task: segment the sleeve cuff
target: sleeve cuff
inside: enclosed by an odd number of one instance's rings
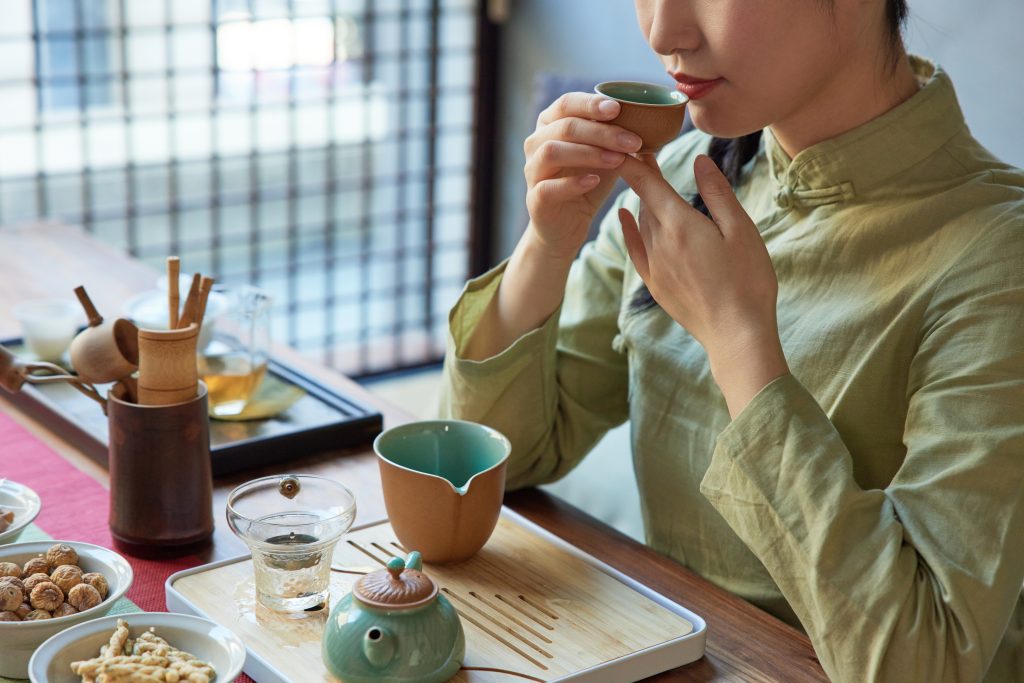
[[[802,535],[804,510],[796,491],[814,490],[814,482],[800,481],[817,469],[811,461],[820,456],[830,460],[838,453],[846,451],[832,425],[814,398],[793,375],[787,374],[770,381],[719,435],[711,460],[700,487],[702,493],[748,544],[754,552],[765,551],[783,534]]]
[[[488,272],[468,281],[461,296],[449,313],[448,348],[447,358],[450,369],[459,375],[469,378],[489,375],[517,365],[524,359],[536,358],[536,354],[554,353],[557,338],[558,322],[561,306],[553,313],[543,325],[521,336],[502,352],[481,361],[467,359],[463,357],[466,342],[477,328],[484,313],[491,304],[498,289],[508,262],[507,259]]]

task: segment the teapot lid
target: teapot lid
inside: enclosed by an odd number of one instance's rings
[[[366,575],[359,579],[353,590],[353,594],[361,602],[370,606],[390,610],[416,608],[431,602],[437,596],[438,588],[432,579],[420,571],[421,565],[419,552],[412,552],[407,561],[399,557],[393,557],[387,563],[386,568]]]

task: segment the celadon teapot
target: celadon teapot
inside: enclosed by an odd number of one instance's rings
[[[465,652],[465,638],[459,616],[449,601],[439,593],[437,584],[423,572],[419,552],[412,552],[405,561],[399,557],[392,557],[385,568],[361,577],[348,595],[342,598],[329,615],[322,641],[322,658],[330,673],[345,683],[397,683],[402,682],[441,683],[453,677],[461,667]]]

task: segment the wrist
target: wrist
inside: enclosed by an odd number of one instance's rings
[[[789,368],[776,331],[772,330],[770,334],[743,335],[731,337],[728,342],[708,350],[712,374],[726,400],[731,417],[735,418],[756,394],[776,378],[789,373]]]
[[[515,251],[520,251],[524,257],[538,263],[543,263],[545,267],[552,267],[568,271],[579,250],[578,246],[572,251],[557,248],[544,239],[540,231],[531,219]]]

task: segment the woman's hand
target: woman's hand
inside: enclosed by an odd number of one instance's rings
[[[534,241],[547,256],[566,262],[573,260],[585,240],[591,221],[615,184],[616,170],[629,153],[640,149],[641,141],[638,136],[620,127],[604,122],[617,117],[620,104],[606,97],[584,93],[566,93],[540,114],[535,131],[524,142],[526,161],[524,170],[528,190],[526,199]]]
[[[706,348],[714,377],[722,390],[734,418],[769,381],[788,372],[778,335],[776,308],[778,283],[767,249],[753,222],[737,200],[728,181],[709,157],[700,154],[693,166],[698,189],[711,214],[711,219],[698,212],[664,179],[652,155],[628,159],[621,164],[619,172],[641,199],[639,223],[626,208],[619,211],[626,246],[633,263],[657,303]]]

